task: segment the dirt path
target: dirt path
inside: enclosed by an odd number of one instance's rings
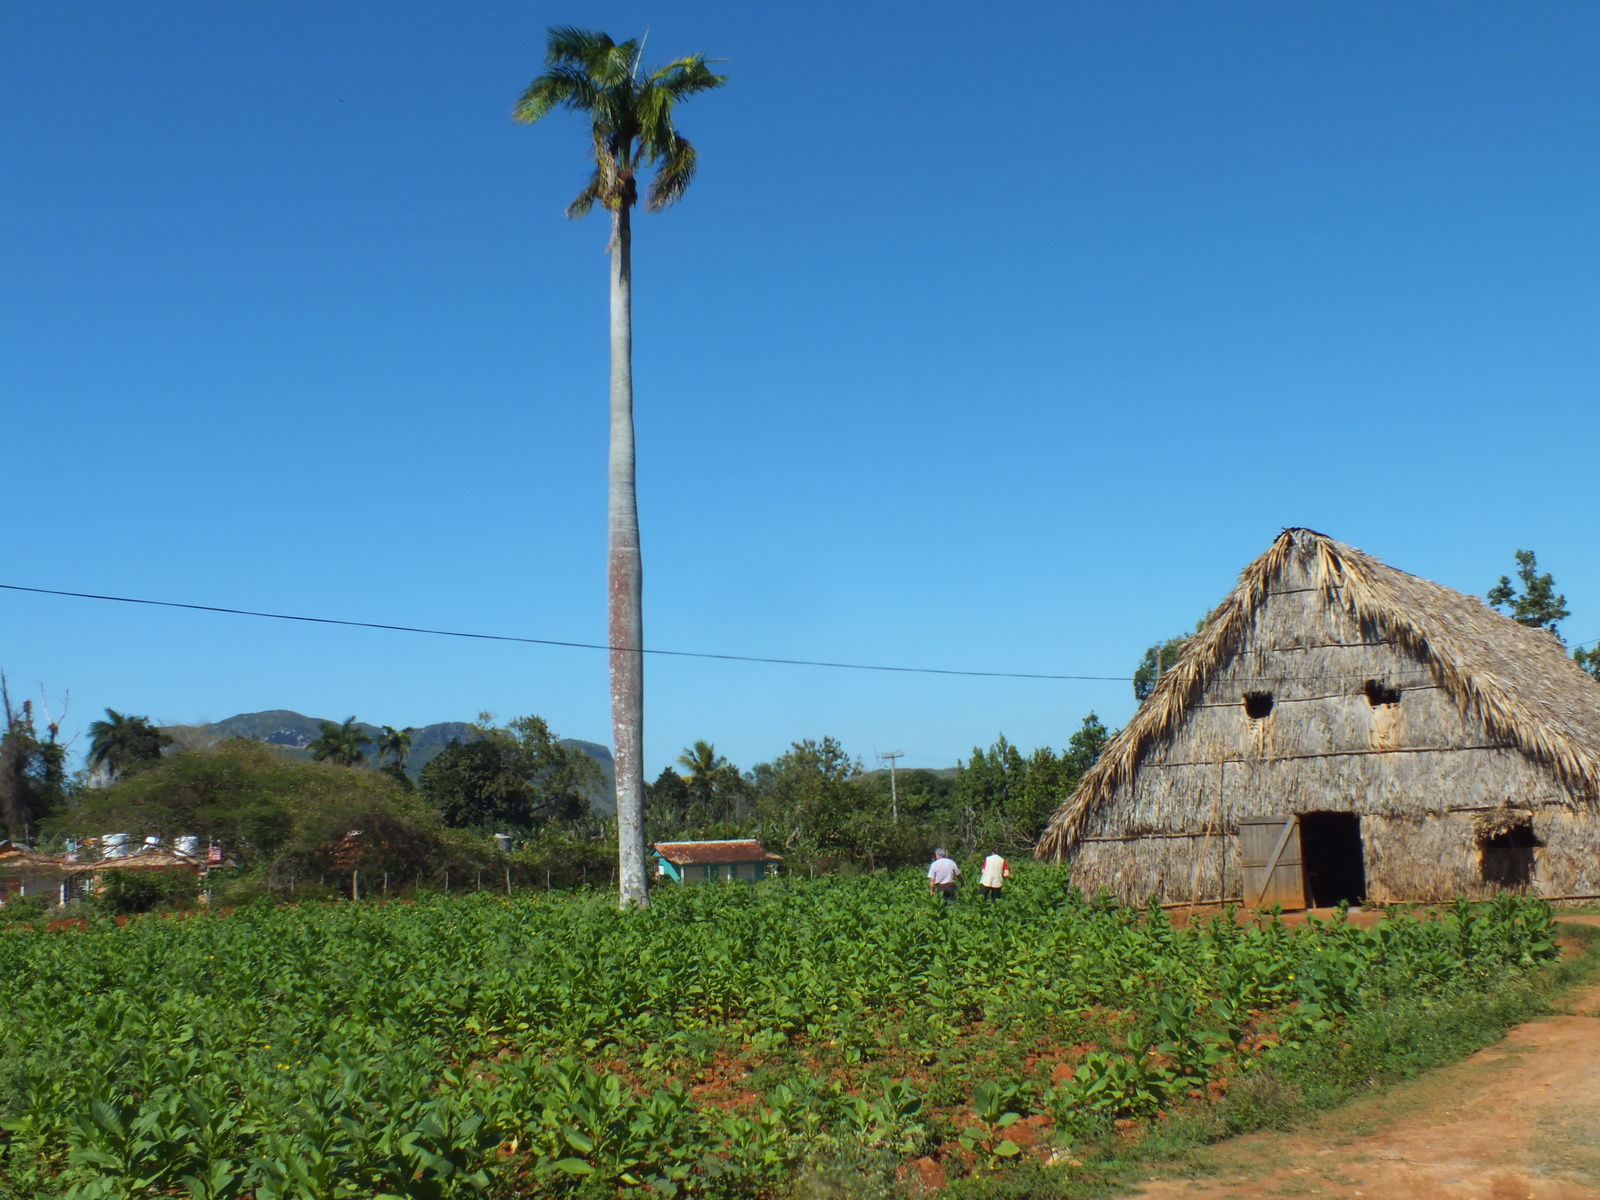
[[[1503,1040],[1456,1064],[1343,1107],[1290,1134],[1255,1134],[1211,1147],[1197,1158],[1205,1179],[1155,1179],[1134,1189],[1136,1195],[1151,1198],[1353,1197],[1378,1200],[1600,1200],[1600,985],[1591,985],[1564,996],[1565,1014],[1541,1018],[1513,1029]],[[1600,916],[1573,916],[1562,919],[1600,926]]]

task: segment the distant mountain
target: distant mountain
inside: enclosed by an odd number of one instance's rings
[[[341,724],[287,710],[268,710],[263,712],[242,714],[201,726],[169,726],[164,729],[181,745],[207,745],[241,736],[283,748],[294,756],[310,760],[309,746],[320,737],[322,723]],[[413,729],[413,746],[407,761],[407,774],[415,781],[424,767],[454,739],[466,742],[474,736],[472,724],[464,722],[442,722]],[[605,777],[604,796],[595,799],[595,808],[609,814],[615,811],[614,761],[608,746],[578,739],[561,739],[561,745],[582,751],[597,761]],[[355,726],[376,741],[381,727],[358,721]]]

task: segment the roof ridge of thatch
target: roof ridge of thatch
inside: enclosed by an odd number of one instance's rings
[[[1088,818],[1113,791],[1132,782],[1146,749],[1171,733],[1210,680],[1245,640],[1272,585],[1296,554],[1306,560],[1317,589],[1368,629],[1393,638],[1403,649],[1431,665],[1443,689],[1466,715],[1478,717],[1491,735],[1552,769],[1569,791],[1592,802],[1600,792],[1600,691],[1548,632],[1525,627],[1494,611],[1479,599],[1389,566],[1372,556],[1308,528],[1288,528],[1241,573],[1239,582],[1182,650],[1178,662],[1163,675],[1139,711],[1112,740],[1052,818],[1038,844],[1037,855],[1059,861]]]

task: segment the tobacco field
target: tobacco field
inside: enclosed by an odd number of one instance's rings
[[[992,906],[969,894],[949,908],[929,897],[920,872],[656,889],[649,912],[619,914],[610,895],[491,896],[248,908],[221,915],[153,916],[56,932],[16,928],[0,937],[0,1196],[261,1198],[580,1196],[743,1196],[912,1194],[930,1180],[971,1195],[1005,1194],[1006,1181],[1028,1179],[1027,1193],[1092,1177],[1100,1146],[1228,1102],[1229,1095],[1309,1054],[1335,1075],[1361,1037],[1367,1056],[1348,1068],[1366,1078],[1374,1019],[1437,1012],[1530,975],[1556,955],[1549,908],[1516,898],[1417,917],[1395,914],[1368,931],[1340,922],[1172,925],[1162,912],[1095,904],[1068,890],[1062,871],[1025,864]]]

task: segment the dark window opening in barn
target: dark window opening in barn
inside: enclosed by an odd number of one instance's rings
[[[1401,697],[1400,689],[1388,686],[1376,680],[1368,680],[1365,686],[1365,694],[1370,706],[1375,708],[1384,705],[1399,705]]]
[[[1243,701],[1247,716],[1253,720],[1260,720],[1270,715],[1273,707],[1273,695],[1269,692],[1249,692],[1244,694]]]
[[[1365,896],[1365,873],[1359,814],[1340,812],[1315,812],[1300,814],[1301,850],[1308,904],[1312,907],[1333,907],[1342,902],[1358,906]]]
[[[1480,840],[1482,878],[1484,882],[1508,890],[1525,890],[1532,884],[1536,848],[1540,845],[1534,834],[1532,823],[1528,821],[1514,825],[1500,833]]]

